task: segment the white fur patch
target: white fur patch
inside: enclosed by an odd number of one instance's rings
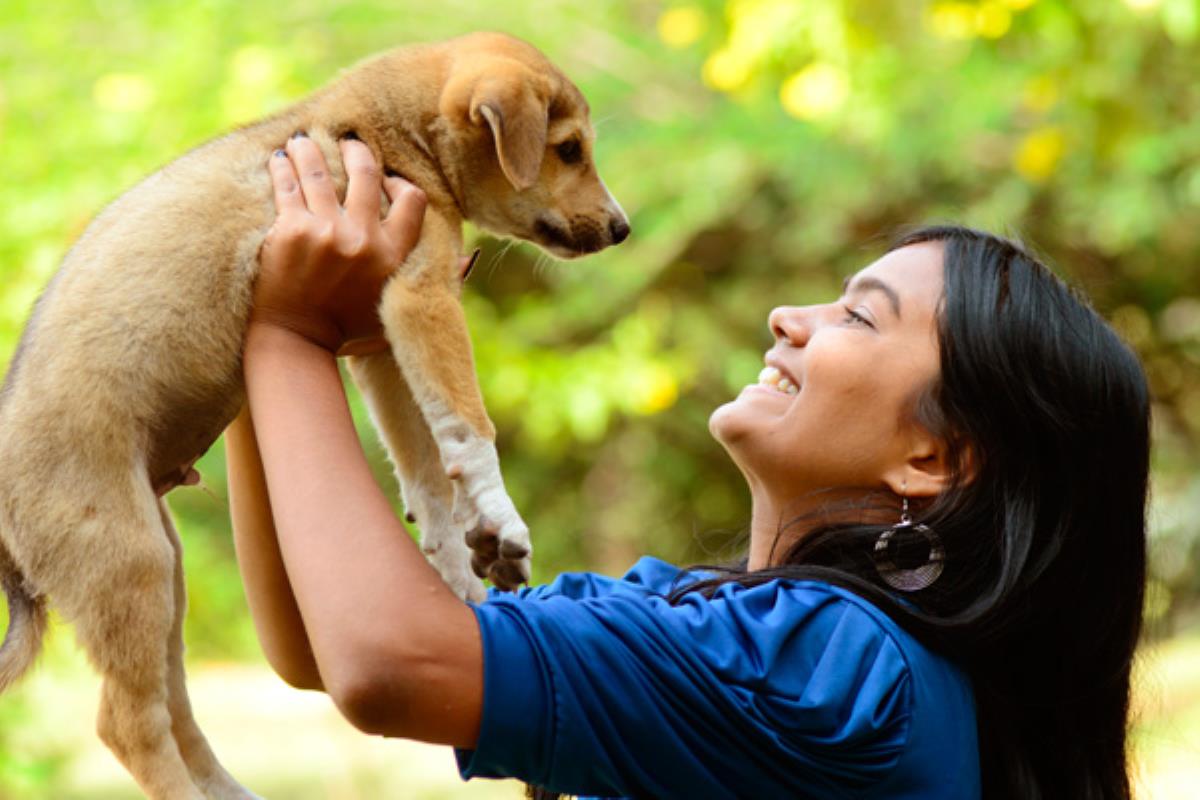
[[[528,529],[505,490],[496,449],[491,441],[475,433],[465,421],[439,401],[423,409],[447,471],[457,471],[454,518],[471,529],[481,520],[486,520],[497,528],[499,544],[524,548],[527,554],[532,551]],[[525,579],[529,574],[529,559],[528,554],[518,564]]]
[[[470,565],[471,551],[465,544],[463,536],[467,529],[462,522],[456,519],[455,510],[447,507],[438,494],[427,490],[417,482],[404,482],[401,489],[406,508],[416,516],[421,533],[421,548],[430,562],[438,571],[449,587],[462,599],[474,602],[482,602],[486,597],[486,590],[481,580],[474,575]]]

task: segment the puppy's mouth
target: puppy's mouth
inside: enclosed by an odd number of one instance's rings
[[[598,224],[587,218],[573,220],[568,227],[541,216],[535,221],[532,241],[542,246],[556,256],[569,259],[575,258],[602,250],[612,243]]]

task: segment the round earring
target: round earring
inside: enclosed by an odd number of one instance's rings
[[[880,534],[875,544],[873,553],[877,571],[887,584],[900,591],[913,592],[925,589],[936,581],[943,571],[945,554],[940,539],[930,527],[924,524],[914,524],[908,510],[908,499],[904,496],[900,522]],[[925,564],[911,569],[898,569],[889,550],[891,544],[908,534],[918,534],[926,540],[928,547],[928,556]]]

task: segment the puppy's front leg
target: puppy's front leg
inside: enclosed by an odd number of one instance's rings
[[[495,430],[486,413],[476,378],[469,337],[457,290],[456,257],[451,257],[443,273],[434,253],[427,251],[411,255],[407,266],[385,287],[380,310],[389,343],[437,446],[445,473],[458,484],[455,516],[468,522],[468,543],[475,551],[473,567],[499,587],[511,590],[529,579],[530,544],[528,530],[505,490],[494,445]]]
[[[406,511],[420,528],[422,550],[452,589],[462,598],[477,602],[486,598],[486,590],[470,569],[470,553],[463,541],[464,525],[454,518],[455,488],[444,472],[437,445],[391,352],[349,358],[349,371],[365,399],[373,420],[387,448],[395,469]]]

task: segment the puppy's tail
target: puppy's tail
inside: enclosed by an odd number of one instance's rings
[[[0,649],[0,692],[4,691],[32,666],[40,650],[46,626],[47,614],[44,598],[32,596],[24,585],[24,580],[10,560],[0,543],[0,583],[7,597],[9,616],[8,629]]]

